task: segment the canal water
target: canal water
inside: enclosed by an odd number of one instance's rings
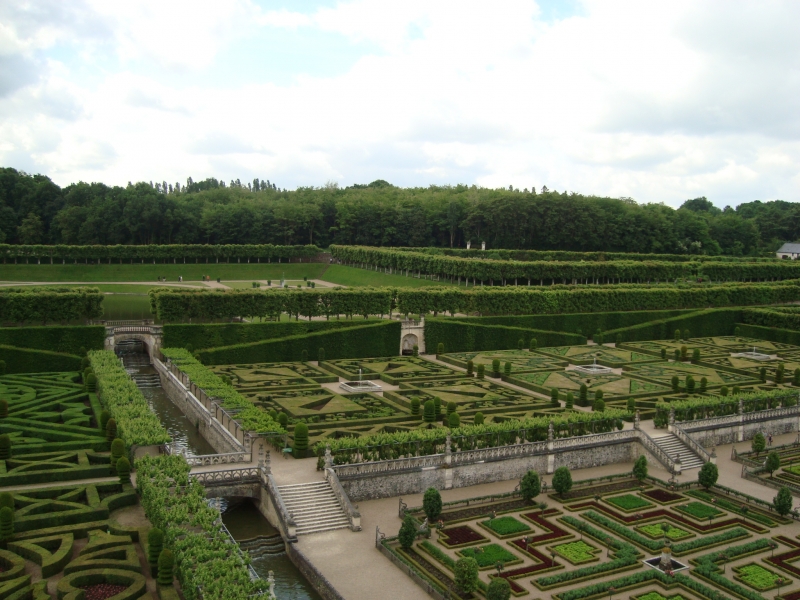
[[[159,418],[173,440],[173,446],[191,456],[197,456],[217,453],[214,449],[199,433],[195,425],[171,401],[161,386],[157,372],[152,366],[141,342],[133,342],[117,345],[117,352],[123,360],[126,370],[136,382],[154,412]],[[257,573],[266,580],[269,571],[274,572],[276,596],[282,600],[321,600],[321,598],[289,559],[285,552],[253,558],[252,565]],[[223,522],[236,540],[241,541],[260,536],[276,536],[278,532],[248,499],[225,499],[221,503]]]

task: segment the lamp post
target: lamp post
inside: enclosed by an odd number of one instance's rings
[[[550,552],[551,558],[551,567],[554,567],[555,565],[554,558],[555,560],[555,552],[551,550]]]
[[[783,578],[779,577],[776,581],[776,583],[778,587],[778,595],[775,597],[780,599],[781,595],[780,591],[784,582]]]
[[[777,547],[777,543],[773,541],[770,542],[771,554],[771,558],[774,558],[774,551]]]
[[[610,587],[608,591],[609,591],[609,600],[612,600],[613,595],[615,591],[615,589],[614,587]]]
[[[497,561],[495,565],[496,571],[497,569],[498,577],[499,577],[504,569],[504,563],[501,561]]]

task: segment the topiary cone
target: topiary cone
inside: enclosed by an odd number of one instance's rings
[[[116,466],[117,473],[121,484],[131,484],[130,472],[131,474],[131,466],[130,462],[127,457],[122,457],[117,461]]]
[[[110,418],[107,423],[105,428],[106,434],[106,439],[110,442],[117,438],[117,428],[116,419]]]
[[[305,458],[307,453],[309,437],[308,436],[308,426],[304,423],[296,423],[294,430],[294,444],[293,453],[296,458]]]
[[[153,528],[148,533],[148,562],[153,576],[156,576],[158,571],[158,563],[160,555],[163,549],[163,532],[157,528]]]
[[[110,457],[111,475],[117,475],[116,468],[117,461],[125,455],[125,447],[124,443],[121,439],[117,438],[111,444],[111,453]]]
[[[159,555],[157,568],[158,572],[157,581],[160,587],[161,586],[171,587],[173,582],[174,554],[168,549],[163,549]]]
[[[12,451],[12,447],[11,440],[8,434],[2,434],[0,437],[0,460],[5,460],[11,458]]]
[[[14,512],[11,508],[7,507],[0,508],[0,541],[6,542],[12,540],[14,537]]]
[[[10,492],[2,492],[0,495],[0,508],[7,507],[11,508],[13,510],[15,507],[13,496]]]
[[[0,399],[0,418],[6,418],[8,415],[8,401],[5,399]]]

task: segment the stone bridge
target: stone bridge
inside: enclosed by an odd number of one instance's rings
[[[152,321],[143,320],[139,321],[107,321],[103,323],[106,328],[105,349],[114,351],[118,343],[127,340],[134,340],[142,342],[147,353],[151,359],[158,357],[163,339],[163,330],[162,326],[153,324]]]

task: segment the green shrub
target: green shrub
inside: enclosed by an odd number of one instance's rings
[[[419,346],[416,344],[415,343],[412,347],[412,356],[417,357],[419,356]]]
[[[727,386],[722,386],[720,389],[720,395],[724,397],[727,396],[728,396],[729,391]]]
[[[634,413],[636,410],[636,402],[634,398],[629,398],[626,403],[626,408],[628,412]]]
[[[716,465],[710,462],[708,462],[703,465],[698,473],[698,482],[707,489],[711,488],[717,482],[718,476],[718,469]]]
[[[517,346],[519,350],[523,350],[525,345],[525,343],[524,339],[520,338],[518,341],[518,342]]]
[[[690,338],[690,333],[688,329],[685,329],[683,333],[683,339],[685,340],[689,340]]]
[[[572,488],[572,479],[570,471],[567,467],[563,466],[555,470],[552,480],[552,487],[561,497]]]
[[[641,482],[645,480],[647,476],[648,472],[648,465],[646,457],[643,455],[637,459],[635,463],[632,471],[633,475],[637,480]]]
[[[586,385],[582,383],[579,389],[579,400],[578,405],[582,407],[588,406],[588,389]]]
[[[433,400],[429,400],[424,403],[424,409],[423,416],[424,422],[429,423],[434,423],[436,416],[435,409]]]
[[[479,568],[477,562],[472,558],[467,557],[459,559],[456,563],[454,571],[454,578],[456,586],[465,594],[469,594],[477,590],[479,579]]]
[[[500,360],[498,359],[493,359],[492,362],[492,366],[493,376],[497,378],[498,377],[500,376]]]
[[[12,493],[8,492],[2,492],[0,495],[0,508],[6,507],[10,508],[14,511],[15,505],[14,499]]]
[[[496,577],[491,579],[486,592],[486,600],[509,600],[511,595],[511,588],[509,582],[504,578]]]
[[[307,453],[309,440],[308,433],[308,426],[304,423],[301,422],[294,425],[294,440],[293,455],[297,458],[305,458]]]
[[[698,348],[694,348],[692,352],[692,363],[697,364],[700,360],[700,351]]]
[[[109,420],[110,420],[111,416],[110,411],[103,409],[100,415],[100,421],[99,425],[101,430],[105,431]]]
[[[148,532],[147,540],[148,552],[148,562],[151,570],[154,576],[157,575],[158,561],[160,555],[163,549],[164,537],[162,530],[155,527]]]
[[[676,329],[675,331],[674,338],[676,342],[681,340],[681,331],[680,329]]]
[[[461,422],[459,413],[455,412],[447,416],[448,422],[448,426],[453,429],[460,427]]]
[[[414,519],[410,515],[406,515],[399,531],[398,538],[401,547],[407,550],[412,546],[417,534],[417,528]]]
[[[448,402],[446,406],[446,410],[447,416],[456,412],[457,406],[455,402]]]
[[[685,384],[686,392],[689,394],[693,394],[695,389],[695,382],[694,378],[690,375],[687,375],[685,379]]]
[[[504,365],[504,374],[508,377],[511,373],[512,366],[510,362],[506,361]]]
[[[8,402],[7,400],[3,398],[4,399],[0,399],[0,418],[4,418],[8,417]]]
[[[660,353],[661,357],[662,360],[666,360],[666,355],[667,351],[665,347],[664,349],[662,346]]]
[[[756,455],[756,456],[766,448],[766,441],[765,437],[762,432],[757,432],[751,441],[751,449]]]
[[[13,509],[6,506],[0,509],[0,541],[7,542],[14,538],[14,513]]]
[[[773,506],[776,512],[783,517],[785,517],[792,511],[793,497],[790,490],[786,487],[782,486],[773,500]]]
[[[118,460],[124,456],[125,452],[125,447],[124,442],[119,438],[115,438],[111,444],[111,454],[110,458],[111,474],[116,476],[116,465]]]
[[[759,376],[762,383],[766,383],[767,379],[767,372],[766,367],[761,367],[759,370]]]
[[[480,379],[484,379],[485,375],[485,365],[481,364],[479,364],[477,370],[477,378]]]
[[[474,417],[473,421],[475,425],[483,425],[484,423],[484,416],[482,412],[477,412]]]
[[[571,410],[574,406],[574,396],[572,392],[568,392],[566,398],[566,408]]]
[[[444,350],[445,346],[444,343],[440,342],[437,345],[437,355],[441,355],[445,353]]]
[[[127,457],[124,456],[117,461],[116,466],[117,473],[121,484],[131,484],[130,472],[131,474],[131,466],[130,462]]]
[[[699,390],[701,393],[705,393],[707,390],[707,385],[708,381],[706,377],[702,377],[700,381],[700,385]]]
[[[8,434],[0,434],[0,460],[6,460],[12,457],[12,445],[10,437]]]
[[[288,427],[288,415],[283,412],[279,412],[277,420],[280,426],[285,429]]]
[[[673,392],[678,392],[679,390],[679,379],[677,375],[673,375],[671,379],[671,385]]]
[[[172,586],[174,577],[174,556],[172,551],[166,548],[161,551],[158,560],[158,572],[157,581],[159,586],[164,587],[168,587]]]
[[[531,350],[536,350],[538,346],[538,342],[537,338],[533,337],[532,337],[530,341],[529,348]]]
[[[526,502],[530,502],[537,496],[538,496],[541,490],[541,484],[539,476],[535,471],[529,470],[523,477],[520,482],[520,493],[522,497]]]
[[[307,362],[308,360],[308,350],[304,348],[304,349],[301,350],[301,361],[303,362]]]
[[[678,362],[681,360],[681,354],[679,349],[677,348],[675,349],[674,350],[674,359],[677,363]]]
[[[318,361],[324,361],[326,356],[325,353],[325,348],[321,346],[318,350]]]
[[[423,509],[430,524],[435,521],[440,517],[442,509],[442,500],[439,491],[432,487],[430,487],[425,492],[423,496]]]
[[[117,430],[116,419],[112,418],[107,421],[106,427],[106,439],[110,442],[117,438]]]
[[[411,412],[412,416],[420,416],[420,399],[417,395],[411,398]]]
[[[466,373],[468,377],[472,377],[474,372],[474,364],[473,360],[468,360],[467,363],[467,368]]]
[[[437,418],[441,415],[441,407],[442,401],[440,397],[436,396],[435,395],[433,399],[434,407],[434,413]]]
[[[780,468],[781,462],[780,456],[777,452],[773,451],[769,453],[765,462],[765,469],[769,472],[771,477],[774,472]]]
[[[555,407],[556,407],[560,406],[559,401],[559,392],[558,388],[553,387],[550,392],[551,400],[551,404]]]

